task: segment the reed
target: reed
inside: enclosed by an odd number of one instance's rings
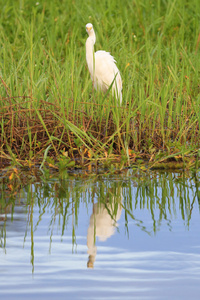
[[[111,1],[79,1],[72,2],[68,0],[58,1],[0,1],[2,12],[0,18],[0,125],[0,147],[1,165],[9,161],[22,164],[42,162],[47,147],[49,156],[57,159],[62,155],[82,163],[89,161],[96,162],[111,159],[124,160],[124,164],[129,165],[140,158],[156,163],[164,160],[176,160],[189,161],[191,166],[198,166],[200,139],[199,129],[200,119],[200,91],[199,80],[200,58],[200,30],[199,26],[200,4],[198,0],[171,0],[166,2],[158,0],[154,3],[143,0],[121,2]],[[89,22],[93,23],[97,36],[96,48],[110,51],[116,58],[123,80],[123,104],[119,108],[110,95],[103,95],[93,89],[85,59],[85,43],[86,39],[85,24]]]

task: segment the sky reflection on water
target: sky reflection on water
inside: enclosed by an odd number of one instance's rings
[[[199,299],[200,283],[200,215],[199,211],[200,203],[200,184],[198,178],[185,177],[181,174],[167,173],[153,173],[149,175],[130,174],[95,178],[69,178],[65,181],[56,180],[46,183],[39,183],[27,185],[17,196],[15,200],[5,199],[8,195],[2,191],[0,217],[0,289],[4,299],[35,299],[42,296],[52,299],[123,299]]]

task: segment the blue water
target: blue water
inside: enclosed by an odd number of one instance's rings
[[[194,180],[188,177],[182,179],[180,174],[158,175],[147,177],[136,177],[131,174],[120,176],[113,176],[92,180],[83,178],[75,179],[70,177],[65,183],[60,183],[59,179],[45,183],[41,182],[27,185],[16,195],[13,203],[0,211],[0,292],[2,299],[67,299],[199,299],[200,291],[200,190],[199,179]],[[105,202],[104,194],[109,198],[109,202]],[[8,194],[1,194],[8,198]]]

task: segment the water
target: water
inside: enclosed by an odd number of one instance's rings
[[[182,173],[161,173],[153,172],[149,174],[126,170],[122,174],[91,176],[81,174],[67,175],[64,180],[55,177],[46,181],[28,183],[16,192],[15,188],[8,186],[9,182],[1,181],[2,190],[0,204],[0,288],[2,299],[39,299],[43,297],[51,299],[199,299],[200,285],[200,188],[199,175]]]

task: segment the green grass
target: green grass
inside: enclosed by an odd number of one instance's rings
[[[200,117],[200,24],[200,4],[199,0],[153,1],[139,0],[129,1],[86,1],[6,1],[0,0],[0,98],[0,148],[2,160],[35,162],[43,157],[48,147],[50,156],[58,157],[62,151],[71,158],[86,157],[96,161],[111,157],[122,157],[126,165],[140,157],[156,162],[165,159],[189,159],[192,165],[197,165],[193,158],[199,159],[200,137],[199,131]],[[110,52],[116,59],[123,81],[123,107],[118,107],[110,95],[105,96],[93,90],[85,58],[85,43],[87,36],[84,25],[89,22],[93,23],[97,35],[96,50],[102,49]]]

